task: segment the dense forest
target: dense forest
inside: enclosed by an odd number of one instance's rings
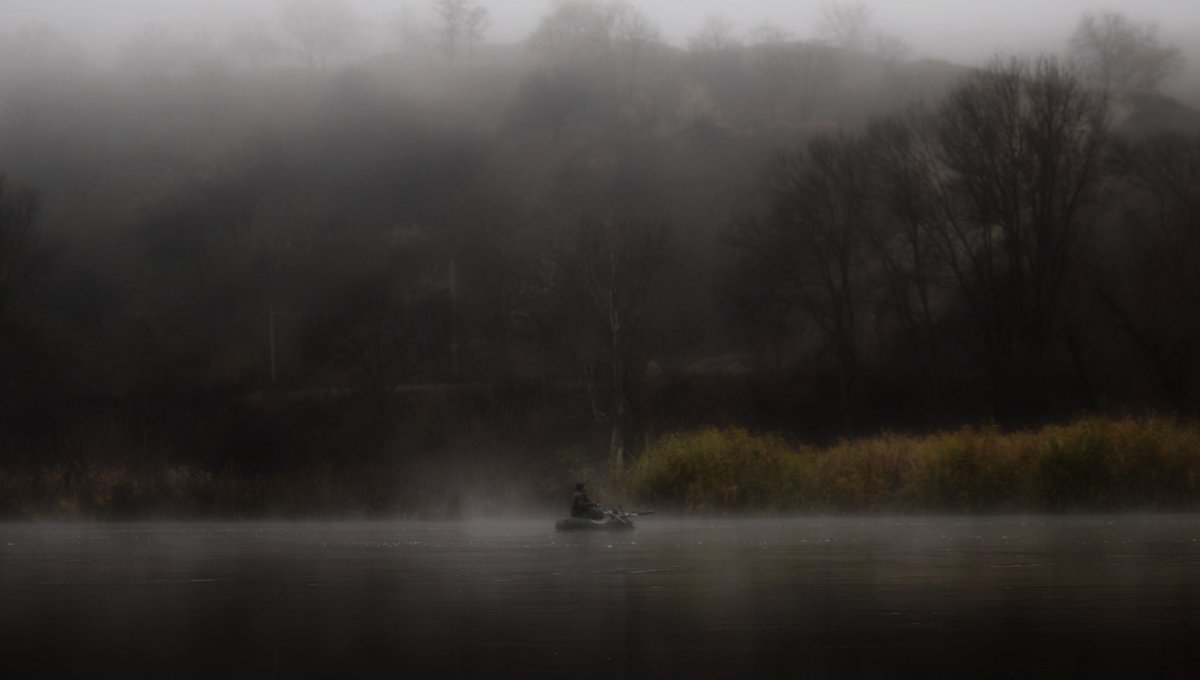
[[[770,23],[745,32],[722,17],[710,17],[684,48],[667,45],[649,19],[629,3],[581,0],[559,3],[521,45],[489,44],[487,11],[471,0],[438,0],[427,24],[400,17],[390,53],[346,60],[355,25],[335,1],[282,2],[277,17],[204,39],[157,26],[133,34],[110,65],[46,28],[16,27],[0,36],[0,514],[136,513],[144,504],[186,511],[295,512],[307,506],[400,513],[467,502],[560,497],[571,477],[626,466],[656,436],[706,426],[737,426],[817,444],[886,430],[919,433],[965,425],[1034,426],[1084,414],[1197,413],[1200,395],[1200,111],[1160,91],[1185,71],[1184,59],[1149,26],[1117,14],[1085,16],[1055,55],[1002,55],[979,69],[921,58],[850,3],[828,6],[816,39],[803,40]],[[205,479],[218,499],[165,502],[178,477]],[[105,488],[102,499],[66,489]]]

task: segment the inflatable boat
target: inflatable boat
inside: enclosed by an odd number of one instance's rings
[[[599,530],[622,531],[635,529],[632,518],[639,516],[653,514],[653,511],[633,513],[627,513],[619,511],[605,510],[603,518],[597,519],[574,517],[558,520],[555,526],[557,532]]]

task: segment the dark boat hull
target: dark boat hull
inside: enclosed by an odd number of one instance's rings
[[[594,520],[586,518],[573,518],[557,520],[555,527],[557,531],[591,531],[600,530],[615,531],[630,530],[634,528],[633,523],[627,519],[623,521],[612,517],[607,517],[600,520]]]

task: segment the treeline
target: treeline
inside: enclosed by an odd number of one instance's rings
[[[518,444],[540,452],[607,449],[618,462],[659,432],[711,423],[770,428],[816,439],[887,427],[924,428],[967,421],[1027,422],[1088,410],[1197,408],[1200,282],[1193,265],[1200,242],[1200,115],[1151,90],[1177,68],[1178,55],[1133,21],[1100,16],[1083,21],[1072,44],[1078,68],[1049,59],[1005,59],[973,72],[933,61],[916,61],[859,13],[829,14],[821,41],[798,41],[777,26],[759,26],[746,40],[719,18],[707,22],[686,52],[668,46],[646,16],[625,3],[568,2],[551,12],[524,46],[489,46],[464,22],[439,60],[397,53],[334,69],[330,56],[313,53],[297,67],[145,59],[116,71],[90,65],[31,32],[8,34],[0,74],[0,160],[8,178],[0,195],[0,345],[7,460],[88,456],[86,432],[106,432],[106,457],[120,449],[220,470],[231,461],[272,471],[316,459],[357,461],[384,452],[488,451]],[[1136,59],[1116,67],[1107,52],[1113,35],[1134,41]]]
[[[1197,231],[1197,137],[1170,133],[1132,141],[1112,133],[1110,102],[1054,59],[1012,59],[973,73],[938,105],[875,121],[861,134],[818,135],[801,150],[780,152],[766,179],[770,209],[736,229],[734,241],[744,251],[739,279],[743,299],[786,323],[799,315],[836,366],[838,398],[851,415],[861,403],[864,374],[906,371],[910,395],[933,407],[943,398],[978,400],[976,405],[1000,414],[1043,413],[1058,402],[1089,409],[1136,386],[1121,382],[1145,373],[1155,392],[1177,411],[1191,406],[1197,324],[1193,310],[1200,284],[1192,264]],[[1136,360],[1133,375],[1111,369]],[[1164,316],[1172,318],[1169,330],[1156,322]]]

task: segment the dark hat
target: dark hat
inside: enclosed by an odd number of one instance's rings
[[[581,492],[584,488],[584,483],[582,482],[577,482],[575,486],[576,490]]]

